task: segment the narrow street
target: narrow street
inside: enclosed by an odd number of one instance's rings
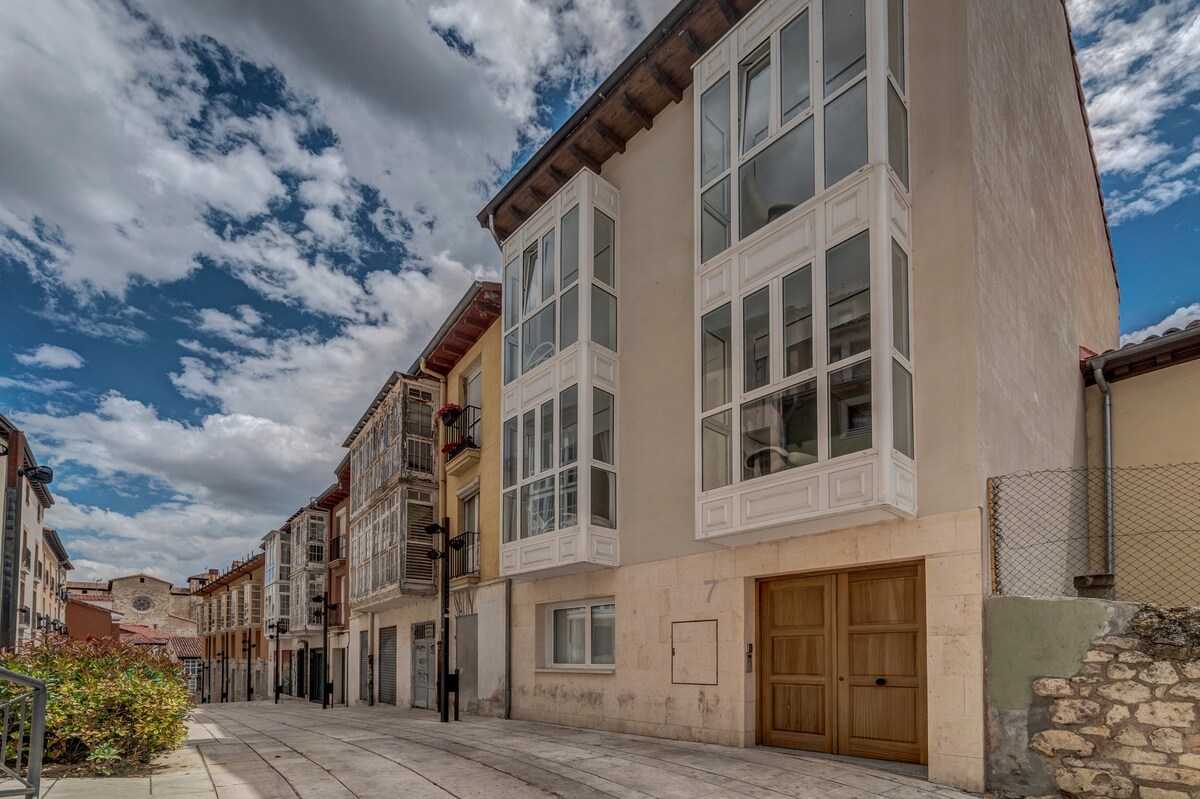
[[[192,737],[184,748],[162,760],[159,769],[149,777],[57,780],[42,793],[52,799],[141,799],[145,797],[244,799],[349,799],[353,797],[516,799],[557,796],[566,799],[684,799],[753,797],[757,799],[876,799],[968,799],[972,795],[932,785],[918,778],[821,758],[757,749],[739,749],[523,722],[475,718],[442,726],[433,713],[382,708],[339,708],[323,711],[317,706],[293,701],[277,705],[265,703],[206,706],[195,714]]]

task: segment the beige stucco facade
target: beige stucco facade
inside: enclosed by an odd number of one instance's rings
[[[1200,427],[1189,422],[1195,413],[1196,399],[1200,394],[1200,360],[1193,360],[1127,379],[1111,381],[1112,405],[1113,465],[1117,467],[1190,463],[1200,460]],[[1092,385],[1086,389],[1089,452],[1088,465],[1098,467],[1104,466],[1102,396],[1099,387]]]
[[[806,535],[800,525],[775,529],[773,542],[724,547],[696,540],[695,365],[694,255],[694,96],[690,89],[603,165],[602,178],[619,191],[620,349],[619,446],[620,568],[514,581],[512,589],[512,715],[521,718],[735,745],[756,743],[756,582],[760,577],[917,560],[925,562],[926,686],[929,779],[978,791],[984,787],[982,597],[988,590],[983,511],[987,476],[1017,469],[1081,466],[1086,461],[1085,414],[1076,365],[1080,345],[1099,351],[1116,344],[1117,291],[1072,63],[1068,30],[1061,3],[1042,0],[966,3],[944,0],[909,4],[913,344],[918,511],[915,518]],[[608,598],[616,607],[616,661],[611,669],[576,670],[547,668],[547,608],[558,601]],[[672,623],[717,619],[716,685],[680,685],[672,683]]]
[[[1126,377],[1110,377],[1113,483],[1112,502],[1112,569],[1105,564],[1106,532],[1103,483],[1104,451],[1103,395],[1096,384],[1086,388],[1090,481],[1089,553],[1094,572],[1111,571],[1116,577],[1110,597],[1124,601],[1143,601],[1172,606],[1192,604],[1200,593],[1200,563],[1193,521],[1200,516],[1200,503],[1195,489],[1200,459],[1200,432],[1191,422],[1200,386],[1200,360],[1164,361],[1164,367]],[[1165,349],[1170,340],[1169,335],[1162,340]]]

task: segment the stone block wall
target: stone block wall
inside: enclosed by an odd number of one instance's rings
[[[1069,677],[1039,678],[1033,682],[1034,706],[1047,709],[1049,725],[1030,736],[1029,747],[1048,761],[1060,792],[1069,797],[1123,799],[1190,799],[1200,793],[1200,624],[1200,608],[1172,609],[1147,606],[1136,613],[1122,635],[1105,635],[1094,640],[1083,656],[1077,673]]]

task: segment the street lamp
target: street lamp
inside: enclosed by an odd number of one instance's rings
[[[223,651],[216,654],[216,657],[221,667],[221,685],[220,702],[228,702],[227,679],[227,654]]]
[[[288,623],[287,619],[280,618],[267,624],[267,628],[273,631],[268,637],[274,640],[275,644],[274,673],[274,703],[279,704],[282,687],[280,680],[280,643],[282,635],[288,631]]]
[[[424,531],[431,536],[442,535],[442,550],[431,548],[427,551],[427,557],[431,560],[441,560],[440,603],[441,655],[439,659],[439,685],[438,689],[440,717],[441,722],[449,722],[449,648],[448,644],[449,632],[449,585],[450,573],[448,553],[450,549],[461,550],[467,542],[465,534],[450,539],[450,526],[449,517],[444,517],[442,524],[433,523],[426,526]]]
[[[246,655],[246,702],[252,701],[253,694],[251,664],[251,651],[256,648],[257,644],[251,640],[251,631],[247,630],[243,637],[242,646],[242,650]]]

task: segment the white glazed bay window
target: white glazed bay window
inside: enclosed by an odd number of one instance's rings
[[[605,598],[555,604],[545,607],[544,629],[545,633],[545,652],[543,664],[547,668],[611,670],[615,664],[616,616],[614,599]]]
[[[618,352],[617,317],[619,276],[617,190],[586,169],[578,174],[504,243],[504,388],[502,393],[501,572],[506,575],[550,569],[565,570],[617,564],[616,448]]]
[[[904,0],[796,0],[758,6],[696,65],[696,221],[698,538],[738,543],[781,535],[818,531],[916,514],[909,283],[910,264],[905,21]]]

